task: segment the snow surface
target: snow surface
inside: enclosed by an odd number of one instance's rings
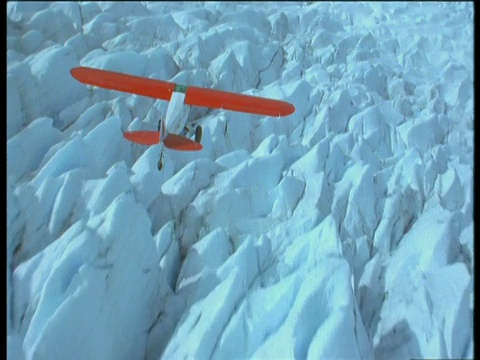
[[[8,359],[350,359],[473,358],[473,3],[288,3],[226,3],[8,2],[7,7],[7,335]],[[167,102],[86,86],[73,79],[68,72],[74,66],[89,66],[182,83],[281,99],[296,105],[295,113],[282,119],[191,107],[187,118],[203,126],[203,151],[196,153],[165,152],[164,170],[157,171],[159,146],[149,148],[124,141],[121,131],[156,128],[159,118],[166,116]]]

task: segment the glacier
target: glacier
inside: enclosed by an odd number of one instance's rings
[[[473,3],[171,2],[7,2],[7,355],[9,359],[348,359],[473,358],[473,265]],[[146,147],[125,141],[122,131],[154,130],[167,111],[167,102],[83,85],[70,76],[70,68],[88,66],[180,83],[279,99],[294,104],[296,112],[282,119],[192,106],[186,114],[188,121],[203,125],[203,151],[194,154],[165,150],[164,169],[157,171],[159,146]]]

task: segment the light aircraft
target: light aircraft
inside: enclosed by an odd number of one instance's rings
[[[200,126],[196,126],[194,141],[180,134],[186,125],[187,118],[181,114],[185,105],[206,107],[277,117],[290,115],[296,110],[292,104],[282,101],[224,91],[191,86],[187,86],[174,83],[105,70],[86,67],[75,67],[70,70],[71,75],[77,80],[82,83],[108,89],[169,101],[165,122],[160,118],[157,130],[129,131],[123,133],[124,138],[133,142],[145,145],[163,144],[167,148],[182,151],[198,151],[203,148],[201,144],[202,130]],[[163,146],[158,165],[159,171],[163,166]]]

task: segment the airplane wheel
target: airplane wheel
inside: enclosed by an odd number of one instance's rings
[[[164,160],[163,151],[162,153],[157,164],[157,167],[160,172],[163,168],[163,164],[164,166],[163,161]]]
[[[202,132],[203,134],[202,127],[199,125],[198,125],[195,130],[195,142],[200,143],[201,143],[202,137]]]

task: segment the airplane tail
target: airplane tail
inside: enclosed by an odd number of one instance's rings
[[[160,132],[158,131],[133,131],[129,132],[124,132],[123,136],[126,139],[133,142],[144,145],[149,145],[147,146],[158,144],[160,141]]]
[[[201,144],[182,136],[173,134],[168,134],[166,138],[163,141],[167,148],[176,150],[181,151],[200,151],[203,147]],[[128,140],[136,143],[148,146],[158,144],[160,141],[160,132],[156,131],[134,131],[130,132],[125,132],[123,136]]]
[[[201,144],[189,139],[188,138],[173,134],[169,134],[164,140],[164,143],[167,148],[182,151],[197,151],[202,150],[203,146]]]

